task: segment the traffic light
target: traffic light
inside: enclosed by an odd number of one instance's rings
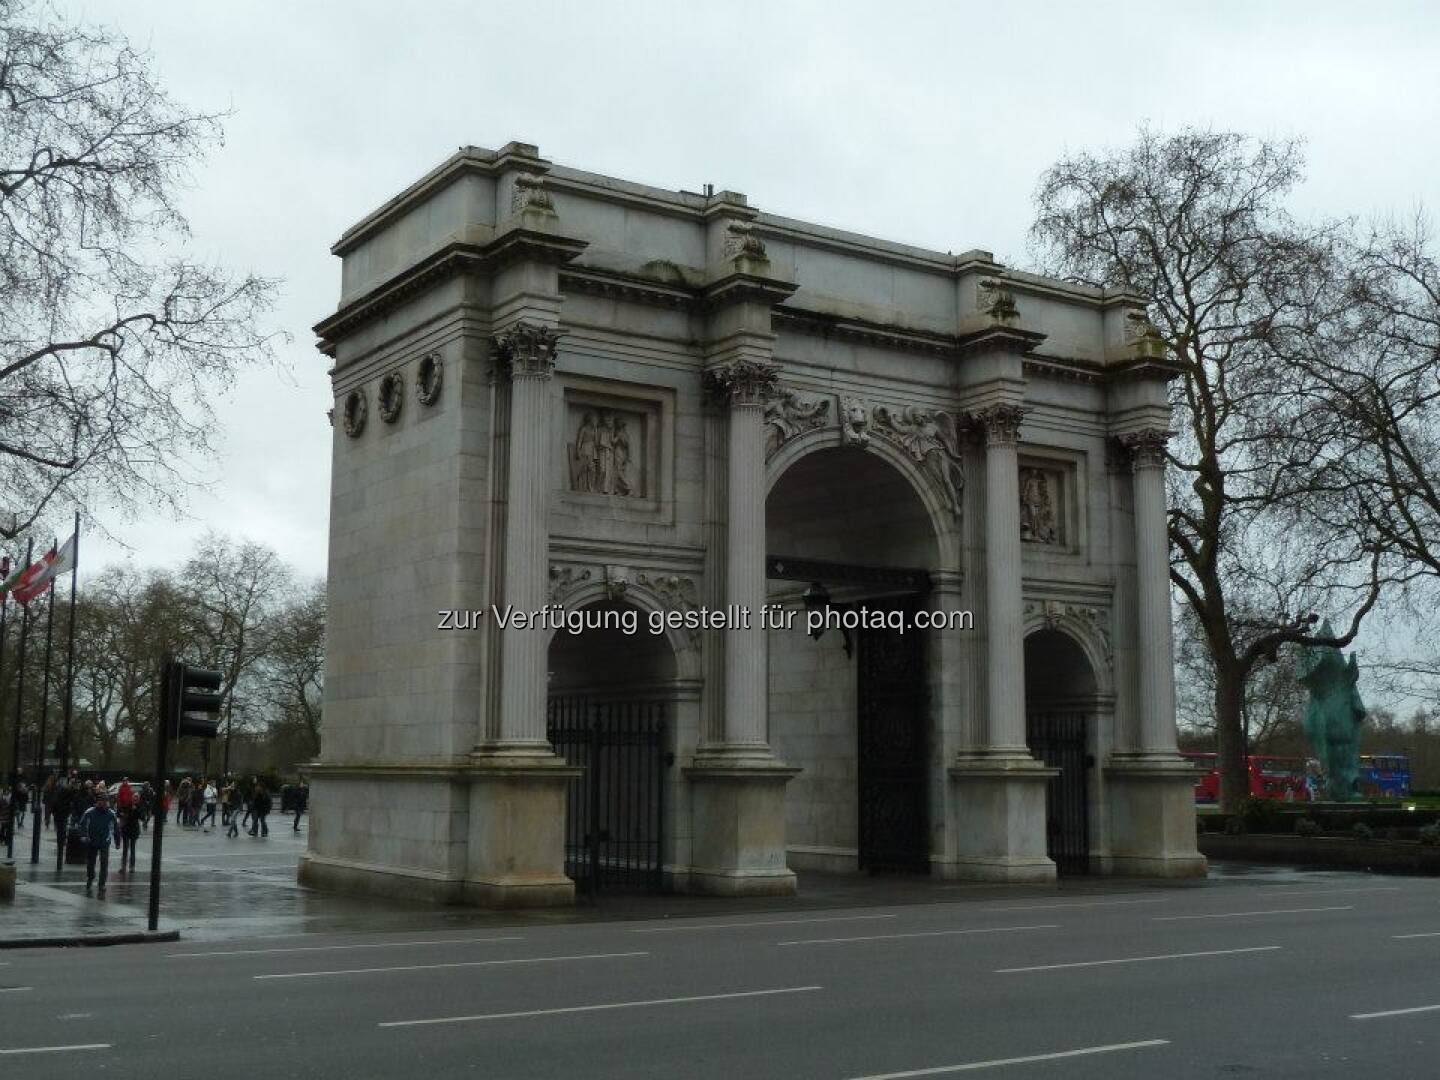
[[[167,727],[171,737],[196,736],[203,738],[214,738],[218,733],[222,676],[219,671],[192,667],[178,661],[171,661],[166,666]]]

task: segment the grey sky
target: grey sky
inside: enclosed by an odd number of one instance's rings
[[[1165,129],[1189,123],[1309,138],[1310,179],[1298,206],[1314,213],[1362,215],[1440,203],[1440,8],[1427,4],[1280,3],[1128,4],[869,3],[495,2],[200,3],[157,0],[87,0],[61,7],[79,17],[112,24],[152,51],[161,79],[176,99],[196,108],[233,110],[226,143],[197,172],[188,205],[198,250],[230,264],[287,279],[277,321],[293,335],[283,371],[248,374],[218,408],[226,430],[212,488],[192,498],[190,519],[105,519],[133,551],[97,538],[86,546],[86,570],[117,560],[173,565],[207,528],[266,541],[307,574],[325,570],[329,453],[327,360],[312,348],[311,325],[334,307],[340,270],[327,248],[347,226],[465,143],[492,147],[523,138],[556,162],[667,187],[737,189],[766,210],[944,250],[984,248],[1023,261],[1035,179],[1062,151],[1124,144],[1143,120]]]

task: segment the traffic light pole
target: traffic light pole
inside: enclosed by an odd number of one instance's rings
[[[175,696],[180,688],[176,684],[173,656],[166,654],[163,660],[160,700],[156,721],[156,769],[154,785],[152,849],[148,914],[148,930],[157,932],[159,915],[163,832],[168,813],[164,800],[167,757],[171,719],[175,714]]]

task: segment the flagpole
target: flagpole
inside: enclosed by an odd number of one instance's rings
[[[70,753],[73,698],[74,662],[76,623],[75,617],[78,564],[80,513],[78,508],[75,512],[73,534],[74,556],[71,572],[66,679],[63,713],[63,728],[60,759],[60,774],[62,778],[67,774]],[[4,638],[0,637],[0,646]]]
[[[32,793],[32,800],[37,806],[43,782],[43,772],[47,731],[50,679],[50,666],[52,655],[54,600],[54,582],[53,577],[49,583],[44,669],[42,686],[40,723],[36,762],[35,784]],[[38,818],[32,830],[32,843],[31,864],[39,863],[41,835]],[[58,541],[54,547],[58,551]]]
[[[0,693],[3,693],[4,681],[6,627],[7,622],[9,593],[8,588],[0,592]],[[0,574],[8,580],[11,564],[9,556],[2,556],[0,560]]]
[[[24,684],[24,658],[28,627],[28,610],[22,603],[20,639],[17,661],[17,690],[13,724],[13,739],[11,765],[11,809],[12,821],[7,842],[7,859],[14,860],[14,797],[18,788],[20,749],[20,733]],[[27,541],[26,564],[27,569],[32,563],[33,547],[33,537]]]

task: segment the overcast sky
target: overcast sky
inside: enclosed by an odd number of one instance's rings
[[[225,429],[211,489],[193,497],[188,519],[105,520],[129,548],[95,537],[85,547],[86,571],[116,559],[164,565],[181,561],[207,527],[267,542],[306,574],[325,571],[329,457],[327,359],[314,350],[310,326],[335,307],[340,266],[327,250],[343,229],[466,143],[495,148],[514,138],[534,143],[552,161],[660,186],[696,190],[706,182],[743,192],[761,209],[943,250],[988,249],[1021,263],[1038,173],[1065,151],[1123,145],[1142,121],[1165,129],[1193,123],[1309,140],[1309,179],[1297,207],[1318,214],[1365,214],[1440,205],[1440,6],[1423,3],[906,3],[577,2],[243,3],[146,0],[61,0],[62,11],[112,25],[152,52],[160,79],[175,99],[200,110],[231,110],[226,142],[198,169],[187,205],[199,252],[286,281],[276,322],[294,336],[281,366],[244,377],[217,410]]]

